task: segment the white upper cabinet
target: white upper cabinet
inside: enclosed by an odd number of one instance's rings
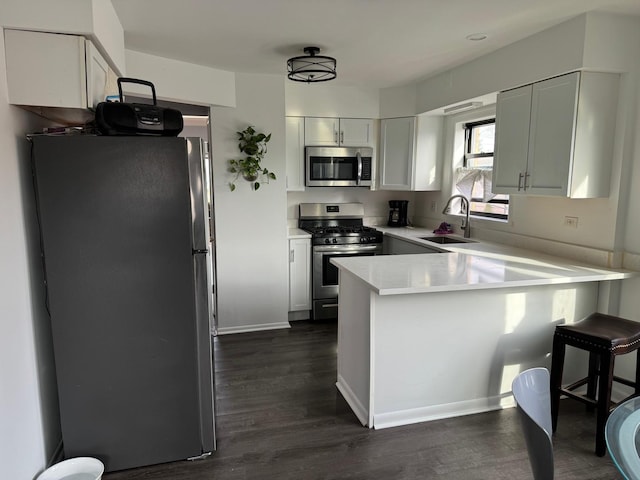
[[[118,95],[117,78],[115,73],[110,67],[106,60],[102,57],[91,41],[85,39],[86,73],[87,104],[89,109],[95,109],[100,102],[104,102],[107,95]]]
[[[339,118],[334,118],[308,117],[304,119],[305,137],[305,145],[321,145],[334,146],[339,144]]]
[[[530,114],[532,86],[528,85],[523,87],[500,93],[496,105],[496,125],[492,187],[494,193],[517,193],[522,183],[527,164],[530,123]],[[499,162],[498,156],[504,160]]]
[[[380,183],[379,188],[383,190],[400,190],[420,191],[439,190],[441,186],[442,145],[443,119],[439,117],[422,117],[406,117],[381,120],[380,131]]]
[[[415,117],[404,117],[406,118],[383,119],[380,125],[381,144],[380,153],[380,189],[387,190],[410,190],[412,181],[412,170],[415,146]]]
[[[37,32],[7,29],[5,33],[6,68],[10,103],[23,106],[77,109],[93,109],[108,95],[117,95],[117,76],[90,41],[81,36]]]
[[[339,120],[340,140],[340,145],[357,147],[360,146],[375,146],[375,140],[373,134],[373,119],[361,119],[343,118]]]
[[[305,117],[305,145],[310,146],[348,146],[352,147],[365,146],[375,146],[374,129],[374,120],[370,119],[336,118],[320,117]]]
[[[609,73],[575,72],[498,94],[496,113],[496,138],[493,177],[493,193],[545,195],[584,198],[605,197],[609,195],[610,172],[617,105],[618,75]]]
[[[286,144],[286,187],[287,191],[305,191],[304,166],[304,117],[286,117],[286,130],[285,134]]]

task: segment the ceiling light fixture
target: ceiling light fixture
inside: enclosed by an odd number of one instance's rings
[[[304,82],[308,83],[328,81],[336,78],[336,59],[328,56],[317,55],[321,50],[317,47],[309,46],[302,50],[308,55],[290,58],[287,62],[288,72],[288,78],[294,81]]]
[[[484,102],[477,101],[469,102],[449,107],[444,108],[444,114],[458,113],[464,111],[465,111],[482,106]]]

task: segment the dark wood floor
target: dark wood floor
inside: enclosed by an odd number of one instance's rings
[[[532,479],[528,458],[515,408],[494,412],[381,430],[372,430],[362,427],[336,389],[336,322],[295,322],[291,329],[217,337],[215,355],[218,450],[208,459],[190,462],[185,461],[107,474],[105,480],[141,479],[170,480],[301,479],[445,479],[452,480],[509,479]],[[576,402],[563,401],[554,445],[556,480],[621,479],[608,455],[600,459],[593,454],[595,418]]]

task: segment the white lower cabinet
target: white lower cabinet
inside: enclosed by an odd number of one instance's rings
[[[311,240],[308,238],[291,238],[289,241],[289,312],[308,310],[311,310]]]

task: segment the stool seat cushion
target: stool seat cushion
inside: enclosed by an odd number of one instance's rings
[[[618,317],[599,313],[595,313],[572,325],[560,325],[556,327],[555,335],[561,336],[569,344],[574,344],[590,351],[604,350],[609,351],[615,355],[627,353],[636,350],[640,345],[640,322],[633,321]]]

